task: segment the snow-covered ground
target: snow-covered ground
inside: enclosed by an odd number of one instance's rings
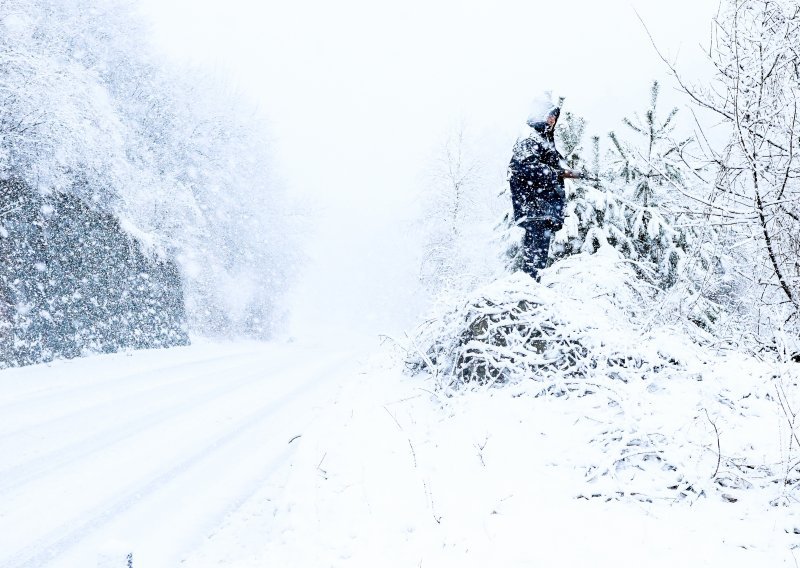
[[[587,437],[596,399],[533,397],[534,389],[516,388],[464,393],[446,399],[432,393],[432,380],[405,377],[394,364],[375,362],[370,371],[348,386],[338,403],[306,432],[292,459],[292,474],[275,505],[271,537],[262,540],[262,549],[236,559],[235,566],[285,566],[576,567],[707,566],[712,567],[797,566],[791,546],[800,544],[798,511],[750,501],[727,503],[717,498],[654,502],[589,500],[578,497],[589,491],[582,465],[593,451]],[[247,515],[235,519],[216,538],[229,544],[249,523]],[[233,546],[216,547],[212,538],[206,549],[220,551]]]
[[[591,499],[584,465],[598,450],[589,444],[598,398],[535,396],[535,384],[444,394],[430,377],[404,374],[399,356],[390,349],[342,348],[294,343],[233,343],[98,357],[0,372],[0,566],[126,566],[129,553],[135,566],[246,567],[409,566],[545,566],[670,566],[749,567],[798,566],[800,519],[796,505],[773,507],[758,494],[731,503],[711,495],[681,500]]]

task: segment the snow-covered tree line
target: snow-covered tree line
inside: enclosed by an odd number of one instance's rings
[[[2,364],[27,363],[60,355],[130,346],[165,345],[186,342],[187,333],[269,335],[281,313],[279,297],[289,275],[293,250],[285,204],[272,173],[265,127],[250,105],[209,78],[168,67],[147,44],[147,30],[136,13],[136,6],[125,0],[0,0],[0,249],[3,254],[0,277]],[[71,347],[33,345],[56,335],[61,335]],[[84,302],[82,315],[69,311]]]

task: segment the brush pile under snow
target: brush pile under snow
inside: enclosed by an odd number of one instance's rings
[[[531,378],[541,382],[549,390],[559,391],[584,384],[587,376],[613,373],[621,380],[649,371],[654,372],[676,362],[667,345],[654,342],[642,343],[639,337],[630,333],[633,316],[643,304],[643,295],[650,291],[633,288],[629,283],[636,281],[630,268],[612,259],[599,260],[589,255],[588,259],[603,277],[596,280],[580,281],[589,272],[577,262],[561,263],[570,272],[567,281],[572,282],[569,291],[556,284],[541,285],[521,272],[497,281],[470,297],[464,304],[425,324],[415,343],[420,347],[409,360],[414,368],[429,370],[453,387],[472,382],[487,384],[515,382]]]
[[[575,413],[575,428],[584,432],[573,466],[584,469],[587,486],[579,492],[582,497],[616,498],[628,495],[642,500],[695,498],[714,494],[732,502],[741,499],[745,490],[759,488],[768,492],[765,496],[774,505],[800,501],[800,443],[794,421],[800,402],[797,363],[769,364],[736,353],[718,353],[692,339],[685,329],[659,324],[644,307],[645,300],[652,305],[653,293],[635,278],[629,265],[613,254],[571,257],[552,266],[540,284],[523,274],[512,275],[483,288],[461,304],[425,324],[413,340],[407,362],[412,371],[430,373],[439,389],[451,395],[459,389],[491,391],[500,384],[534,397],[548,395],[562,398],[565,413]]]

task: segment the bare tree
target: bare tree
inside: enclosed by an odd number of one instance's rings
[[[780,314],[784,323],[797,320],[800,313],[800,164],[797,147],[800,142],[800,123],[798,115],[798,100],[800,94],[800,3],[796,0],[728,0],[714,22],[708,57],[714,68],[713,80],[708,86],[700,87],[688,84],[670,63],[671,69],[685,92],[701,107],[717,115],[730,130],[729,143],[720,151],[708,150],[719,168],[709,196],[701,200],[712,221],[720,225],[733,227],[738,238],[749,237],[758,245],[750,250],[746,275],[759,290],[760,306],[769,307],[770,314]]]
[[[463,123],[450,132],[434,159],[429,176],[423,203],[424,254],[420,268],[420,280],[427,289],[435,295],[457,290],[470,290],[493,271],[493,262],[496,256],[493,243],[497,204],[497,192],[490,189],[483,159],[476,150],[476,142]]]

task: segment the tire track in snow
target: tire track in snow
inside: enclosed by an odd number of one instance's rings
[[[149,385],[142,389],[116,391],[113,386],[118,385],[117,379],[109,380],[107,386],[104,385],[103,390],[111,391],[114,397],[91,406],[80,407],[69,413],[41,422],[21,427],[7,433],[0,435],[0,448],[8,441],[16,442],[22,437],[29,437],[56,428],[60,425],[68,425],[77,418],[106,409],[118,408],[123,405],[131,405],[140,400],[158,399],[162,393],[174,390],[183,393],[186,386],[191,386],[193,390],[204,386],[204,382],[215,378],[222,372],[230,372],[230,366],[206,371],[201,374],[187,374],[186,366],[175,365],[167,368],[162,372],[159,368],[158,376],[179,370],[186,376],[173,380],[166,380],[154,385]],[[82,393],[90,398],[95,398],[96,389],[81,389]],[[247,361],[262,359],[261,355],[253,354],[248,356]],[[202,362],[205,366],[212,361],[217,362],[230,358],[224,357]],[[64,406],[66,402],[58,400],[59,406]],[[140,377],[140,373],[130,377]],[[2,493],[2,484],[0,484],[0,493]]]
[[[273,416],[282,408],[302,395],[322,386],[326,382],[319,379],[323,374],[342,367],[348,356],[343,356],[334,361],[314,370],[301,385],[279,398],[271,401],[237,423],[235,427],[220,435],[207,445],[185,458],[142,481],[130,487],[117,498],[98,506],[78,519],[63,524],[46,535],[15,554],[8,561],[8,568],[38,568],[55,559],[101,526],[107,523],[198,464]],[[283,452],[271,462],[269,469],[273,471],[287,459],[291,452]]]
[[[14,400],[0,404],[0,414],[7,414],[18,408],[26,411],[33,405],[50,405],[54,403],[62,403],[65,397],[83,398],[100,390],[115,392],[129,385],[140,386],[143,381],[155,381],[162,375],[178,370],[190,369],[194,367],[204,367],[214,363],[219,363],[244,356],[256,356],[256,354],[226,354],[203,359],[178,363],[163,367],[151,366],[126,374],[115,377],[112,381],[104,381],[100,379],[94,383],[71,388],[60,388],[44,392],[38,391],[24,395]]]
[[[216,401],[220,396],[234,393],[264,379],[263,371],[251,372],[240,374],[240,379],[224,383],[213,389],[184,397],[180,403],[142,416],[135,416],[123,424],[110,430],[103,431],[93,437],[76,441],[54,452],[44,454],[0,472],[0,497],[9,493],[42,477],[105,449],[109,448],[122,441],[157,427],[174,418],[179,417],[189,410],[207,403]],[[291,366],[291,362],[271,372],[282,373]],[[212,377],[219,375],[218,371],[207,376]]]

